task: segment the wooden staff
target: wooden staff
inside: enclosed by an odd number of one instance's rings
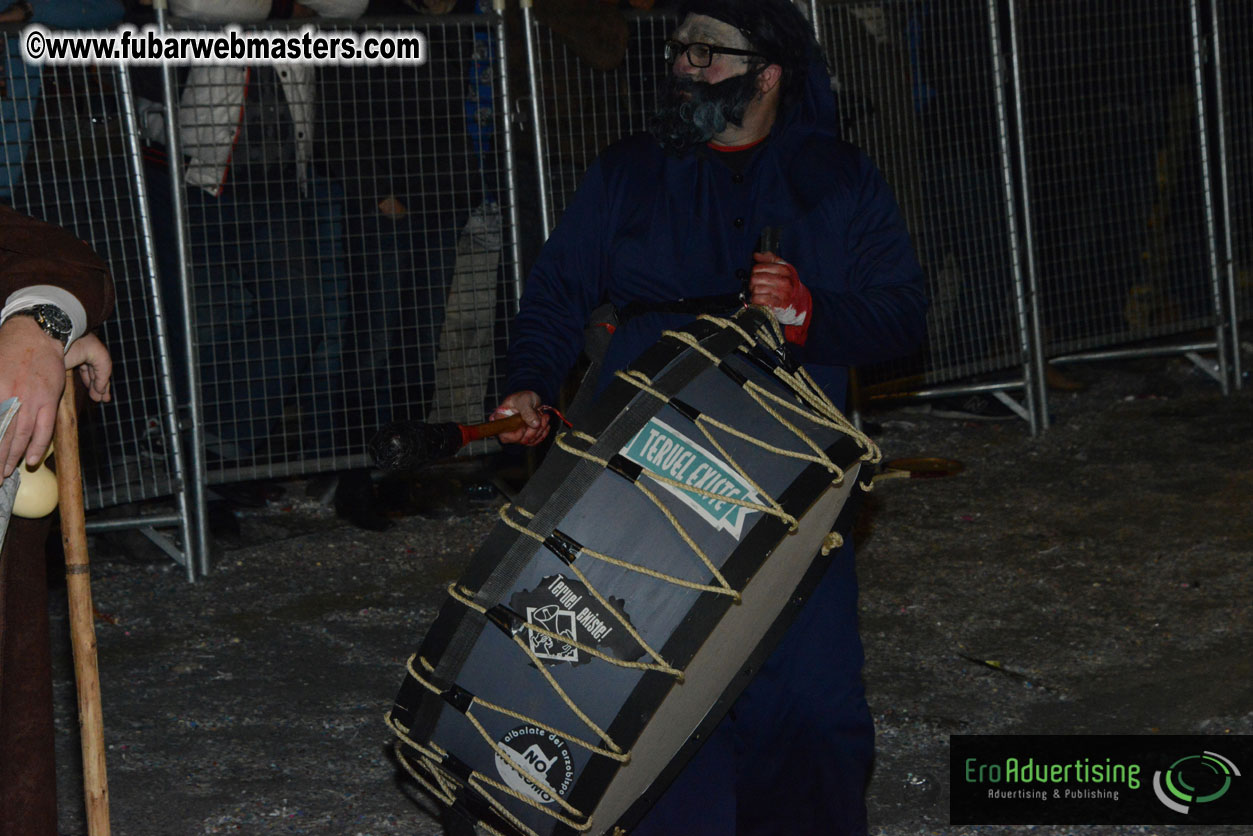
[[[106,766],[100,687],[85,525],[85,516],[79,452],[74,370],[66,372],[66,385],[58,410],[55,429],[56,465],[62,537],[66,566],[71,639],[77,686],[85,800],[89,836],[109,836],[110,829]]]

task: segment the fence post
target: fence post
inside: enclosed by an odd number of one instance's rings
[[[1031,339],[1033,306],[1029,307],[1022,261],[1023,248],[1018,231],[1015,190],[1011,120],[1006,102],[1006,88],[999,18],[997,12],[998,0],[988,0],[989,37],[994,77],[993,83],[998,125],[998,147],[1000,155],[1009,246],[1009,253],[1015,291],[1015,306],[1018,322],[1019,344],[1022,350],[1023,391],[1029,417],[1028,421],[1032,436],[1038,435],[1046,424],[1040,417],[1047,414],[1047,403],[1033,382],[1035,378],[1033,359],[1039,353],[1039,344]]]
[[[507,185],[509,200],[509,222],[513,260],[511,271],[513,288],[512,313],[517,315],[524,286],[520,234],[520,224],[518,204],[517,169],[516,152],[512,138],[513,118],[513,104],[512,91],[509,75],[507,38],[505,16],[507,0],[493,0],[493,9],[497,15],[496,25],[499,69],[498,75],[501,112],[499,118],[504,145]]]
[[[1243,373],[1240,343],[1239,308],[1236,287],[1234,238],[1232,217],[1233,203],[1231,191],[1232,175],[1229,156],[1229,146],[1224,79],[1225,72],[1221,46],[1224,29],[1220,12],[1222,0],[1212,0],[1210,5],[1211,15],[1212,58],[1214,71],[1214,84],[1216,108],[1215,122],[1218,139],[1218,160],[1221,189],[1221,215],[1223,222],[1222,260],[1226,275],[1225,288],[1228,332],[1231,355],[1231,375],[1235,390],[1243,389]]]
[[[1224,326],[1223,300],[1218,258],[1209,149],[1208,129],[1205,109],[1204,56],[1203,38],[1200,27],[1199,0],[1190,0],[1189,13],[1191,26],[1195,108],[1199,135],[1200,176],[1205,218],[1205,237],[1215,318],[1215,337],[1218,368],[1218,378],[1222,393],[1227,396],[1230,390],[1229,366],[1227,360],[1227,330]]]
[[[188,481],[178,417],[178,409],[164,305],[160,287],[146,183],[143,170],[143,157],[138,138],[139,130],[129,72],[125,67],[118,69],[120,99],[125,125],[125,135],[132,174],[145,274],[150,294],[160,370],[158,387],[165,406],[169,462],[171,466],[183,546],[182,553],[188,581],[195,581],[196,528],[189,500],[189,490],[194,490]]]
[[[208,574],[210,553],[206,494],[207,482],[204,457],[203,417],[198,368],[198,349],[195,337],[195,310],[187,233],[188,221],[184,190],[183,169],[179,125],[177,80],[174,67],[167,63],[162,65],[162,84],[167,148],[169,152],[172,201],[174,211],[179,271],[180,302],[184,328],[183,339],[188,390],[187,416],[189,424],[192,502],[195,533],[194,547],[189,550],[189,555],[194,555],[201,575]],[[166,32],[166,10],[164,0],[155,0],[158,31]]]
[[[1221,46],[1224,29],[1220,12],[1222,0],[1215,0],[1211,3],[1212,31],[1212,51],[1215,79],[1216,127],[1218,138],[1219,167],[1222,190],[1221,200],[1223,224],[1223,258],[1226,270],[1226,289],[1233,378],[1235,389],[1243,389],[1243,374],[1240,341],[1240,314],[1236,286],[1235,250],[1232,218],[1233,200],[1231,192],[1232,174],[1229,155],[1229,129],[1227,121],[1224,81],[1225,72]]]
[[[534,30],[533,0],[521,0],[524,39],[530,98],[530,107],[533,124],[533,141],[539,190],[538,194],[543,238],[545,241],[552,231],[553,223],[551,205],[548,189],[548,176],[544,137],[543,110],[540,101],[539,75],[536,52]]]
[[[1026,146],[1018,26],[1016,11],[1017,0],[1008,0],[1008,22],[1010,34],[1010,58],[1015,120],[1017,127],[1017,149],[1022,200],[1023,245],[1026,258],[1025,282],[1021,277],[1016,281],[1020,310],[1026,313],[1020,321],[1023,328],[1021,334],[1024,368],[1024,384],[1033,410],[1032,433],[1037,433],[1049,427],[1045,366],[1040,307],[1039,284],[1035,254],[1035,245],[1031,209],[1031,196]],[[990,0],[990,6],[994,6],[997,0]]]

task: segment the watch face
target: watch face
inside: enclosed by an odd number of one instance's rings
[[[72,331],[73,326],[70,317],[61,309],[52,305],[41,305],[36,307],[40,318],[57,334],[68,336]]]
[[[73,332],[73,321],[65,311],[53,304],[38,304],[31,307],[16,311],[10,316],[24,316],[33,318],[39,328],[47,334],[60,341],[63,346],[68,346],[69,339]]]

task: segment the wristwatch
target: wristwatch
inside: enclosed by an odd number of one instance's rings
[[[38,304],[28,308],[15,311],[9,316],[31,316],[43,331],[49,335],[59,340],[64,348],[68,346],[68,342],[73,330],[73,324],[69,315],[56,305],[48,304]]]

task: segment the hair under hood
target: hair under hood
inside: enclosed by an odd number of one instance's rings
[[[783,70],[780,107],[790,106],[802,96],[811,62],[821,59],[821,51],[815,39],[811,25],[790,0],[682,0],[677,9],[680,21],[690,14],[707,16],[731,25],[741,32],[753,49],[765,56],[769,62],[780,66]]]

